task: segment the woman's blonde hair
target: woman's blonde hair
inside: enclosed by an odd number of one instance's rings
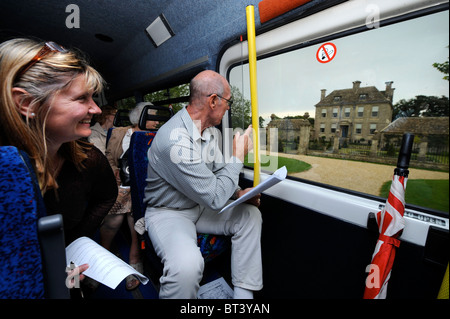
[[[45,43],[23,38],[6,41],[0,45],[0,145],[12,145],[27,152],[34,163],[40,186],[43,193],[48,189],[57,186],[52,170],[53,165],[47,155],[47,142],[45,130],[47,116],[52,106],[52,99],[61,91],[70,86],[74,79],[81,75],[85,77],[88,90],[94,93],[100,92],[103,88],[103,80],[101,76],[95,69],[91,67],[81,53],[74,50],[68,50],[64,52],[50,52],[24,72],[23,70],[43,47]],[[83,160],[86,159],[85,148],[90,145],[77,140],[62,145],[59,152],[65,159],[73,162],[78,169],[83,169]],[[22,99],[30,99],[33,106],[33,114],[22,115],[13,98],[12,88],[21,88],[29,94]]]

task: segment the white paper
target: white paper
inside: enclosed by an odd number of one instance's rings
[[[76,240],[66,247],[66,261],[68,266],[72,262],[77,266],[88,263],[89,267],[83,274],[113,289],[117,287],[119,283],[125,279],[129,275],[135,275],[143,284],[147,284],[148,278],[141,274],[132,267],[116,256],[89,238],[85,237],[81,237]]]
[[[219,214],[228,209],[248,200],[253,197],[267,189],[273,186],[286,178],[287,170],[285,165],[277,170],[265,180],[256,186],[254,188],[226,206],[219,212]]]
[[[226,282],[223,277],[221,277],[200,287],[198,291],[198,296],[197,294],[198,299],[233,299],[234,292],[231,288]]]

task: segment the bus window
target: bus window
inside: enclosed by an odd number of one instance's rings
[[[136,106],[136,102],[135,97],[127,97],[129,98],[124,98],[120,100],[116,101],[115,105],[116,105],[118,111],[117,112],[114,121],[114,126],[118,127],[119,126],[123,127],[128,126],[132,125],[131,124],[129,117],[129,111],[135,107]]]
[[[129,98],[124,98],[120,100],[116,101],[116,105],[118,109],[130,110],[136,106],[136,101],[134,97],[127,97]]]
[[[329,37],[324,41],[317,40],[277,54],[261,57],[257,63],[258,96],[262,169],[271,170],[286,164],[290,176],[376,196],[387,197],[403,133],[410,132],[415,135],[405,202],[410,204],[448,212],[449,170],[448,141],[449,109],[448,58],[449,54],[449,11],[444,11],[380,27],[368,28],[363,32],[341,34],[333,39]],[[229,81],[232,86],[235,102],[231,114],[233,128],[245,128],[250,122],[250,92],[248,64],[242,63],[233,66],[229,72]],[[446,63],[447,74],[441,72]],[[252,166],[251,153],[247,165]]]
[[[172,107],[174,114],[180,110],[187,105],[189,98],[190,91],[189,88],[189,83],[183,84],[173,87],[146,94],[144,97],[144,101],[154,103],[152,104],[163,106]]]

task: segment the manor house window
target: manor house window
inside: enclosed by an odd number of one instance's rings
[[[331,133],[335,133],[336,132],[337,124],[335,123],[334,122],[331,126]]]
[[[364,107],[358,107],[358,117],[363,117],[364,115]]]
[[[379,107],[377,106],[373,106],[372,109],[372,117],[378,117],[378,115]]]
[[[345,113],[344,111],[345,117],[350,117],[350,110],[352,109],[348,108],[345,108]]]
[[[376,128],[377,125],[375,124],[370,124],[370,134],[375,134]]]
[[[338,108],[333,108],[333,118],[337,118],[338,116]]]

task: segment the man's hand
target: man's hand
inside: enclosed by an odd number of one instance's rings
[[[253,149],[253,143],[251,135],[252,133],[252,125],[249,125],[249,126],[246,130],[242,136],[238,131],[236,134],[233,141],[233,156],[237,157],[241,162],[244,162],[244,159],[248,152]]]
[[[257,207],[261,206],[260,205],[260,200],[261,194],[258,194],[256,195],[245,202],[253,205]],[[242,196],[246,193],[250,191],[253,188],[248,188],[238,191],[237,195],[237,199],[238,198]]]

